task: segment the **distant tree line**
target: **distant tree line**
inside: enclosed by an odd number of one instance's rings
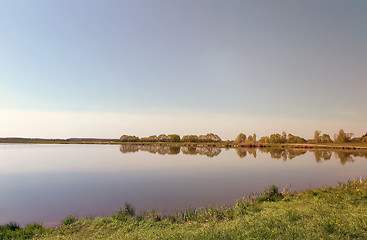
[[[234,142],[238,144],[238,143],[247,142],[252,142],[256,143],[256,136],[255,132],[253,135],[249,135],[247,138],[246,134],[242,133],[239,133]]]
[[[338,143],[356,143],[360,142],[363,143],[367,143],[367,133],[360,137],[352,138],[354,134],[352,133],[347,133],[342,129],[340,129],[338,133],[334,134],[333,140],[331,140],[330,136],[327,134],[325,134],[321,135],[321,131],[320,130],[316,130],[314,134],[314,139],[309,142],[313,143],[333,143],[331,142]]]
[[[257,142],[260,143],[278,144],[295,143],[317,143],[315,144],[324,143],[346,143],[350,142],[355,143],[361,142],[362,143],[367,143],[367,133],[360,137],[356,138],[352,138],[353,133],[347,133],[341,128],[338,133],[334,135],[333,140],[331,138],[328,134],[321,134],[321,130],[316,130],[314,133],[314,138],[307,140],[299,136],[296,136],[292,134],[284,132],[282,134],[276,133],[269,136],[264,136],[260,138]],[[256,142],[256,134],[250,135],[248,138],[244,133],[240,133],[236,138],[234,142],[238,144],[241,143],[246,146],[246,142]]]
[[[158,135],[153,135],[148,137],[144,137],[140,138],[136,136],[124,135],[121,136],[120,139],[123,142],[191,142],[195,143],[204,142],[212,143],[213,142],[222,142],[221,138],[217,135],[213,133],[209,133],[205,135],[196,136],[198,135],[186,135],[182,136],[182,139],[179,135],[175,134],[167,135],[163,134],[156,136]]]
[[[220,137],[218,135],[211,133],[207,133],[209,134],[197,136],[195,135],[186,135],[182,137],[181,142],[220,142],[222,141]]]
[[[281,133],[283,134],[272,134],[269,136],[260,137],[259,142],[264,143],[275,143],[279,144],[290,143],[304,143],[308,142],[303,138],[289,133],[287,136],[286,132]]]
[[[269,136],[263,136],[258,141],[255,133],[247,136],[245,133],[239,133],[234,141],[227,141],[227,143],[244,146],[247,145],[255,145],[256,143],[269,144],[293,144],[312,143],[316,144],[325,143],[367,143],[367,133],[360,137],[352,138],[354,133],[348,133],[341,129],[333,136],[333,140],[328,134],[321,134],[321,130],[316,130],[314,133],[314,138],[307,140],[299,136],[294,135],[290,133],[282,132],[282,134],[276,133]],[[147,137],[142,137],[140,138],[136,136],[126,135],[122,135],[119,139],[123,142],[166,142],[201,143],[218,143],[223,141],[217,134],[209,133],[205,135],[185,135],[181,137],[177,134],[173,134],[167,135],[166,134],[154,135]]]

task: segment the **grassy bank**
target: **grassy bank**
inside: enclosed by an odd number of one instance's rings
[[[28,230],[22,229],[8,230],[5,225],[0,230],[0,239],[19,238],[50,239],[367,239],[367,180],[353,180],[333,188],[326,188],[305,191],[300,193],[278,193],[277,188],[273,186],[266,190],[264,195],[255,198],[239,200],[235,206],[218,208],[210,206],[203,209],[191,209],[168,216],[162,216],[154,212],[135,214],[134,209],[128,204],[112,217],[105,217],[77,220],[73,217],[68,217],[60,227],[48,229],[28,226]]]

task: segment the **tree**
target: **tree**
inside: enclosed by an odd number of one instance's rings
[[[279,134],[271,134],[269,140],[270,143],[280,143],[282,142],[281,135]]]
[[[290,143],[294,143],[294,138],[295,136],[289,133],[287,136],[287,142]]]
[[[180,142],[180,136],[176,134],[172,134],[167,136],[167,141],[170,142]]]
[[[163,134],[160,134],[157,139],[158,139],[158,142],[167,142],[167,135]]]
[[[123,135],[120,137],[120,140],[123,142],[139,142],[140,140],[139,138],[135,136]]]
[[[285,131],[283,131],[282,134],[281,139],[281,143],[286,143],[287,141],[287,135]]]
[[[291,134],[288,134],[287,138],[287,142],[290,143],[306,143],[306,140],[305,139],[298,136],[295,136]]]
[[[323,143],[332,143],[333,142],[328,134],[324,134],[320,137],[319,138],[320,142]]]
[[[150,136],[148,138],[148,142],[158,142],[158,137],[155,135]]]
[[[199,141],[199,137],[196,135],[186,135],[182,137],[181,142],[197,142]]]
[[[235,141],[236,143],[240,143],[244,141],[246,141],[247,138],[245,134],[244,133],[240,133],[236,138]]]
[[[212,133],[208,133],[206,136],[208,142],[220,142],[222,141],[220,137],[216,134]]]
[[[209,133],[205,135],[200,135],[199,138],[199,142],[220,142],[221,140],[221,138],[217,135],[213,133]]]
[[[353,133],[345,133],[343,129],[340,129],[338,134],[335,134],[334,137],[334,142],[341,143],[350,142],[351,140],[352,135],[353,137]]]
[[[261,143],[269,143],[270,141],[268,136],[264,136],[260,138],[259,141]]]
[[[189,142],[188,136],[190,135],[185,135],[181,138],[181,142]]]
[[[315,143],[319,143],[320,141],[320,137],[321,131],[319,130],[315,130],[314,135],[314,141]]]

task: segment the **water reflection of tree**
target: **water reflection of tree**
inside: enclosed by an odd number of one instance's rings
[[[278,159],[283,159],[284,162],[288,160],[290,160],[298,156],[300,156],[306,153],[308,151],[304,149],[292,149],[274,148],[260,148],[260,151],[266,153],[270,154],[271,158]]]
[[[150,145],[129,145],[125,144],[120,146],[120,152],[125,153],[141,151],[149,152],[155,154],[157,153],[163,155],[168,154],[172,155],[176,155],[180,153],[182,151],[183,154],[195,155],[199,154],[200,155],[205,155],[209,157],[213,157],[218,155],[222,152],[220,148],[210,147],[188,147],[172,146]]]
[[[236,148],[236,154],[241,158],[247,157],[247,154],[253,155],[255,159],[257,156],[257,150],[261,151],[259,152],[270,154],[271,158],[277,159],[281,159],[284,161],[291,160],[296,157],[304,154],[308,151],[313,152],[316,162],[320,163],[324,161],[330,160],[333,154],[335,158],[339,159],[340,163],[343,165],[348,162],[354,163],[354,157],[363,157],[367,159],[367,151],[355,150],[324,150],[296,149],[274,148],[256,148],[243,147],[239,148]],[[218,155],[222,152],[221,148],[212,147],[178,146],[171,146],[154,144],[150,145],[145,145],[123,144],[120,148],[121,153],[125,153],[143,151],[149,152],[155,154],[157,153],[163,155],[167,154],[176,155],[180,153],[191,155],[204,155],[209,157],[213,157]]]
[[[241,158],[243,158],[247,156],[247,151],[244,151],[238,148],[236,149],[237,155]]]
[[[333,153],[336,159],[339,159],[340,163],[343,165],[348,162],[352,163],[355,162],[354,158],[357,157],[363,157],[367,159],[367,151],[351,150],[335,150],[331,151],[321,150],[313,150],[316,162],[320,163],[323,160],[330,160]]]
[[[319,163],[323,161],[321,160],[330,160],[332,155],[332,152],[323,150],[317,150],[313,152],[315,153],[314,154],[316,162]]]
[[[237,155],[241,158],[243,158],[247,156],[247,153],[251,154],[255,159],[257,155],[257,154],[256,150],[258,149],[251,147],[239,147],[241,148],[236,148]]]
[[[190,147],[185,146],[181,147],[182,154],[197,155],[205,155],[209,157],[213,157],[219,155],[221,152],[221,148],[209,147]]]
[[[190,147],[183,147],[182,149],[182,153],[184,154],[193,155],[197,154],[196,151],[196,147],[192,147],[188,146]]]
[[[341,164],[343,165],[348,162],[354,162],[353,156],[354,154],[350,152],[344,151],[335,151],[335,156],[339,159]]]
[[[288,159],[290,159],[290,160],[298,156],[304,155],[307,151],[308,150],[302,149],[289,149],[288,152]]]
[[[176,155],[180,153],[180,147],[178,146],[171,146],[169,149],[169,150],[168,154],[172,155]]]
[[[121,145],[120,150],[123,153],[135,152],[139,151],[140,147],[139,145]]]

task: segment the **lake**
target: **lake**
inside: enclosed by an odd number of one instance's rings
[[[65,217],[75,213],[79,218],[99,216],[110,216],[127,201],[139,211],[154,209],[165,213],[190,207],[202,207],[210,204],[221,205],[233,205],[236,200],[253,192],[260,192],[272,184],[277,184],[280,188],[289,187],[294,191],[325,186],[336,186],[340,181],[367,176],[367,151],[346,150],[330,151],[309,151],[298,149],[290,150],[244,149],[232,149],[121,145],[98,145],[0,144],[0,225],[14,220],[22,225],[32,222],[41,222],[47,226],[58,226]]]

